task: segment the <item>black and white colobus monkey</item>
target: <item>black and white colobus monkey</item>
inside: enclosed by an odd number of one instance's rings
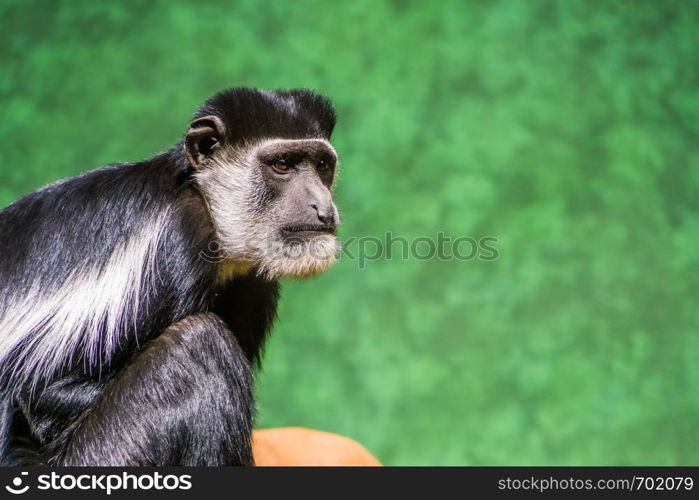
[[[170,150],[142,162],[111,165],[40,189],[0,211],[0,456],[3,465],[203,465],[252,464],[251,439],[253,408],[252,373],[276,312],[279,277],[305,277],[319,273],[334,263],[339,247],[335,233],[340,218],[331,197],[337,156],[329,141],[336,121],[330,101],[308,90],[266,91],[237,88],[213,96],[198,110],[183,140]]]

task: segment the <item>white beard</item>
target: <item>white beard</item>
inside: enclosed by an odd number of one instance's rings
[[[304,278],[313,276],[325,271],[334,265],[340,250],[339,240],[334,235],[324,234],[307,239],[287,241],[278,238],[271,242],[270,248],[264,249],[258,261],[258,267],[260,273],[271,278],[281,277],[292,278]]]

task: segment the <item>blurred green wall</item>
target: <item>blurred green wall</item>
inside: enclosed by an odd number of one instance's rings
[[[361,441],[387,464],[699,464],[699,65],[699,3],[679,1],[547,1],[435,2],[195,1],[129,2],[4,0],[0,5],[0,153],[0,202],[1,206],[42,185],[110,162],[142,159],[175,143],[197,105],[218,89],[241,85],[269,88],[310,87],[329,95],[339,109],[335,140],[343,162],[337,197],[344,218],[343,237],[392,234],[409,237],[446,235],[497,236],[500,256],[495,262],[381,259],[363,269],[346,257],[333,271],[309,282],[286,282],[278,321],[258,383],[260,426],[301,425],[345,434]]]

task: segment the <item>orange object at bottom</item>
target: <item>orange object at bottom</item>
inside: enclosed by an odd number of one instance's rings
[[[253,434],[253,452],[255,460],[257,466],[380,466],[381,464],[368,450],[358,443],[346,437],[330,433],[297,427],[255,430]]]

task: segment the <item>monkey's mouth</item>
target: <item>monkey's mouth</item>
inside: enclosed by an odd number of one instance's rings
[[[304,225],[290,225],[282,227],[281,232],[286,236],[298,236],[296,237],[311,236],[321,234],[334,234],[338,226],[332,225],[322,225],[306,224]]]

